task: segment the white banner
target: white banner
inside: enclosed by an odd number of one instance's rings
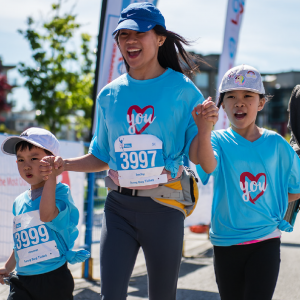
[[[107,0],[105,18],[102,38],[100,60],[99,64],[100,64],[98,77],[97,88],[97,95],[103,87],[121,75],[126,71],[125,65],[123,62],[123,58],[115,41],[112,35],[113,32],[117,26],[121,11],[125,8],[132,3],[145,2],[145,0]],[[95,110],[94,116],[93,133],[96,125],[96,108]],[[157,0],[149,0],[149,2],[155,5],[157,4]]]
[[[236,57],[239,35],[243,14],[244,12],[245,0],[228,0],[227,14],[225,28],[223,45],[223,49],[220,57],[219,64],[218,77],[218,81],[217,90],[219,87],[222,79],[225,73],[234,66],[235,57]],[[229,121],[226,114],[222,108],[220,108],[219,115],[219,119],[215,126],[215,130],[222,129],[226,129],[229,125]],[[217,100],[219,95],[217,91]]]
[[[15,156],[6,155],[0,150],[0,250],[0,261],[5,261],[11,253],[13,246],[13,221],[12,206],[14,201],[17,196],[30,188],[30,187],[20,176],[17,167]],[[83,220],[84,192],[85,173],[75,172],[63,172],[58,178],[58,182],[67,183],[70,187],[72,196],[76,205],[80,213],[80,218],[78,227],[80,231]],[[82,143],[76,142],[60,141],[60,154],[63,158],[72,157],[76,157],[84,155],[84,147]],[[4,140],[8,136],[0,135],[0,146]],[[76,247],[79,247],[80,236],[76,242]]]
[[[240,28],[244,11],[245,0],[228,0],[227,14],[224,34],[223,49],[219,61],[218,82],[217,89],[219,88],[222,78],[227,71],[234,66],[234,63],[236,55],[238,42]],[[210,224],[212,199],[213,197],[213,179],[211,175],[208,185],[203,186],[199,178],[198,184],[199,190],[199,198],[197,206],[192,215],[185,220],[185,226],[188,226],[201,224],[205,225]],[[226,114],[221,106],[219,113],[219,119],[214,128],[216,130],[221,129],[225,129],[230,125]],[[194,164],[190,162],[190,168],[197,172]],[[217,100],[219,95],[217,91]]]

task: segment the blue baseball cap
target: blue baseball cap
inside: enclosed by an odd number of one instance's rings
[[[142,32],[146,32],[152,29],[157,25],[159,25],[166,28],[165,24],[165,20],[163,16],[159,10],[152,4],[148,2],[144,2],[140,3],[135,3],[131,4],[124,9],[121,13],[117,28],[114,30],[113,35],[121,29],[127,29]]]

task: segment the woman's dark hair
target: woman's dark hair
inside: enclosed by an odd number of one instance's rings
[[[167,37],[163,45],[159,47],[158,56],[158,61],[160,65],[164,68],[170,68],[176,71],[184,74],[190,77],[194,71],[199,71],[198,65],[196,62],[200,63],[201,62],[207,64],[204,60],[187,53],[183,47],[183,45],[189,46],[192,43],[187,40],[181,36],[171,31],[166,30],[165,28],[157,24],[153,29],[157,35]],[[124,57],[123,57],[127,72],[129,72],[130,67],[126,61]],[[118,45],[119,31],[115,34],[114,38]]]
[[[222,103],[223,103],[224,97],[226,92],[222,92],[224,93],[220,93],[218,100],[218,102],[217,107],[220,108]],[[265,98],[266,102],[266,103],[270,101],[273,96],[264,94],[259,94],[259,98],[261,99]]]
[[[23,151],[27,149],[30,150],[33,148],[38,148],[43,149],[46,154],[46,155],[51,156],[53,156],[53,154],[49,151],[45,149],[38,147],[26,141],[22,141],[16,144],[16,154],[19,151]]]

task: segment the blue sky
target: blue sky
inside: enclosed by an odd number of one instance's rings
[[[277,72],[295,70],[300,71],[300,41],[299,37],[300,25],[299,13],[300,9],[300,0],[245,0],[245,10],[241,29],[236,61],[236,65],[244,63],[252,65],[262,72]],[[158,7],[165,17],[168,30],[175,31],[186,38],[196,41],[193,46],[187,49],[203,54],[220,53],[222,48],[227,2],[226,0],[158,0]],[[32,16],[36,20],[42,21],[47,19],[47,15],[54,0],[15,0],[13,1],[5,1],[0,12],[0,55],[5,64],[16,64],[20,62],[31,63],[30,57],[31,53],[27,43],[16,30],[27,28],[25,22],[28,16]],[[94,37],[91,47],[96,47],[96,38],[98,34],[101,0],[78,0],[74,11],[78,16],[78,22],[83,24],[81,31],[87,32]],[[12,96],[17,102],[16,110],[31,107],[30,96],[25,88],[16,88]],[[23,81],[17,71],[13,70],[9,74],[9,79],[17,79],[20,86]],[[69,0],[63,4],[64,10],[68,10],[75,1]],[[73,45],[77,46],[76,39]]]

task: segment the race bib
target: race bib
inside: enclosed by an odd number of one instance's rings
[[[164,163],[162,151],[162,141],[153,135],[148,135],[128,135],[120,136],[115,142],[115,149],[117,169],[119,176],[119,182],[122,187],[142,186],[168,182],[166,174],[161,175],[164,168]]]
[[[19,258],[19,266],[22,267],[44,261],[60,256],[59,250],[57,249],[57,245],[54,239],[52,231],[48,229],[44,222],[40,221],[39,210],[36,210],[16,216],[13,221],[13,235],[15,247]]]

